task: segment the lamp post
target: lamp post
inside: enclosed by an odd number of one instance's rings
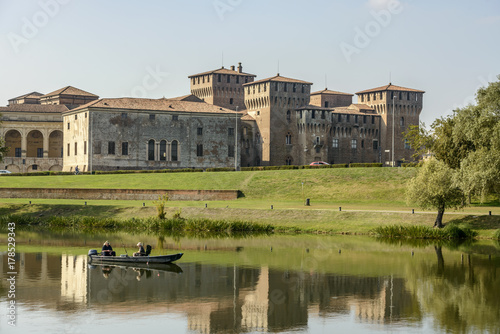
[[[393,94],[393,107],[392,126],[392,167],[396,166],[395,165],[394,145],[395,135],[395,102],[396,96],[397,95]]]
[[[238,138],[237,140],[238,134],[238,116],[237,118],[238,112],[238,106],[236,106],[235,119],[235,147],[234,151],[235,163],[235,171],[238,171],[237,167],[238,163],[237,162],[238,144]]]

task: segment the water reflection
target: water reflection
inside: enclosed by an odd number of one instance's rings
[[[276,244],[272,252],[267,248],[252,245],[242,248],[228,244],[212,255],[220,260],[189,262],[189,257],[196,258],[195,253],[202,254],[205,250],[191,250],[177,265],[157,266],[113,266],[89,265],[87,255],[35,253],[18,253],[17,299],[19,303],[37,308],[43,307],[49,311],[49,317],[60,317],[61,312],[88,311],[89,323],[97,314],[115,324],[120,315],[131,314],[136,318],[165,314],[184,315],[188,331],[199,333],[236,332],[267,332],[310,331],[321,323],[326,323],[328,333],[336,330],[336,323],[347,320],[351,324],[363,324],[364,328],[384,330],[402,329],[419,331],[431,322],[434,327],[430,331],[464,332],[479,331],[498,332],[498,320],[500,316],[500,260],[496,253],[493,257],[450,250],[440,245],[431,245],[418,250],[414,256],[403,245],[371,244],[342,241],[342,254],[337,251],[339,244],[328,244],[322,239],[306,240],[307,249],[301,246],[301,238]],[[2,255],[0,275],[3,279],[8,271],[6,255]],[[6,290],[2,284],[0,302],[6,301]]]

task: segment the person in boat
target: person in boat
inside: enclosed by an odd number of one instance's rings
[[[139,248],[138,252],[136,252],[132,255],[137,256],[144,256],[146,255],[146,251],[144,249],[142,242],[139,242],[137,245]]]
[[[112,247],[107,240],[103,245],[102,247],[101,254],[105,256],[116,256],[115,250],[114,252],[112,248]]]

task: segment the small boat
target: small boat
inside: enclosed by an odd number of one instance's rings
[[[142,263],[153,264],[166,264],[171,263],[180,259],[183,255],[183,253],[179,253],[175,254],[167,255],[152,256],[148,255],[144,256],[130,256],[126,255],[114,256],[107,256],[99,255],[97,251],[92,249],[88,253],[89,258],[89,263],[114,263],[119,264],[123,263],[132,264]]]

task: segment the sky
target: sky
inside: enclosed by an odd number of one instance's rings
[[[497,80],[500,70],[500,0],[453,1],[409,0],[282,0],[151,0],[147,1],[115,0],[0,0],[0,105],[7,105],[8,99],[34,91],[45,94],[70,85],[103,97],[145,97],[149,98],[174,97],[189,94],[189,75],[242,63],[243,71],[257,75],[257,80],[280,74],[314,83],[312,91],[328,89],[352,93],[385,85],[389,83],[425,91],[421,120],[428,125],[438,118],[451,114],[453,110],[473,102],[477,89]]]

